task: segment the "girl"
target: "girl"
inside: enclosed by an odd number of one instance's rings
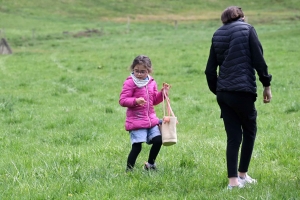
[[[145,163],[144,168],[147,170],[156,169],[155,161],[162,144],[162,140],[159,128],[158,129],[159,121],[154,110],[154,106],[162,102],[163,98],[162,91],[158,92],[157,89],[157,85],[154,79],[149,75],[152,71],[152,67],[151,60],[146,55],[139,55],[134,59],[130,68],[132,72],[129,77],[125,80],[120,96],[119,103],[122,107],[127,107],[126,116],[125,129],[129,131],[132,147],[127,160],[127,166],[126,171],[129,171],[133,169],[137,158],[142,148],[142,143],[152,144],[152,146],[149,153],[148,162]],[[164,82],[163,87],[168,93],[170,86]]]

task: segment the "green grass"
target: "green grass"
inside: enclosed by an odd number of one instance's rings
[[[177,1],[83,1],[0,1],[1,37],[5,36],[15,54],[9,55],[0,55],[0,147],[1,154],[0,169],[0,199],[277,199],[300,199],[299,150],[300,115],[299,50],[298,43],[300,38],[299,1],[250,1],[246,2],[234,1],[184,1],[189,3],[184,4]],[[211,36],[220,25],[219,16],[226,6],[241,3],[249,22],[254,25],[264,48],[265,58],[269,67],[269,72],[273,75],[272,88],[273,98],[271,104],[265,105],[262,101],[262,85],[258,81],[258,97],[256,105],[258,112],[258,135],[249,171],[250,175],[258,179],[258,184],[250,188],[229,192],[225,189],[227,184],[225,155],[226,137],[218,106],[214,96],[207,87],[204,71],[209,51]],[[145,54],[150,57],[154,66],[154,77],[160,87],[164,81],[173,85],[170,94],[172,107],[179,120],[178,129],[178,144],[170,147],[163,147],[157,160],[159,171],[155,173],[142,171],[142,166],[148,155],[150,147],[145,144],[137,162],[137,168],[133,173],[125,174],[126,159],[130,149],[130,141],[127,133],[124,129],[125,109],[119,106],[118,101],[123,82],[129,74],[128,68],[134,57],[139,54]],[[162,104],[156,107],[157,116],[162,116]],[[174,20],[178,20],[178,27],[174,27]],[[130,16],[130,24],[127,24],[127,16]],[[86,30],[98,30],[93,33]]]

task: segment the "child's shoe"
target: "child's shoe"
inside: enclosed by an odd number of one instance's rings
[[[127,164],[126,168],[126,172],[132,172],[134,169],[134,167],[129,164]]]
[[[156,165],[155,164],[151,164],[147,162],[145,162],[144,167],[144,169],[148,171],[151,170],[157,170]]]
[[[133,170],[133,168],[128,168],[127,166],[126,170],[127,174],[128,172],[132,172]]]

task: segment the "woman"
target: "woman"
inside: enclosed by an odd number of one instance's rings
[[[263,96],[264,103],[269,103],[272,97],[270,85],[272,75],[268,74],[268,68],[263,56],[263,49],[253,26],[244,22],[244,15],[242,9],[236,6],[232,6],[225,9],[220,17],[223,24],[213,35],[212,42],[205,72],[209,88],[216,96],[221,112],[227,136],[227,142],[226,155],[228,179],[229,180],[228,189],[236,187],[242,188],[246,184],[258,182],[247,174],[251,158],[257,130],[256,120],[257,114],[255,106],[257,91],[255,71],[257,72],[260,81],[264,87]],[[239,164],[238,166],[238,155],[241,143],[242,144]],[[219,74],[216,73],[219,66]]]

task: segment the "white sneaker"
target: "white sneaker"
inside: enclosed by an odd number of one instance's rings
[[[151,170],[157,170],[155,162],[154,164],[151,164],[147,162],[145,162],[144,167],[144,169],[148,171]]]
[[[240,183],[236,186],[234,186],[228,185],[227,188],[229,190],[231,190],[235,188],[240,189],[240,188],[244,188],[244,185],[243,184],[239,182]]]
[[[244,185],[247,184],[253,184],[257,183],[257,180],[252,178],[248,175],[246,173],[245,177],[238,177],[238,181]]]

